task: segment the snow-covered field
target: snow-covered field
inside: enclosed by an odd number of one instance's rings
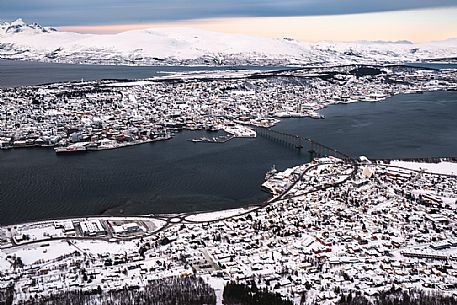
[[[62,32],[35,24],[27,24],[20,19],[13,22],[0,22],[0,58],[33,60],[57,62],[84,63],[127,64],[141,65],[152,64],[248,64],[309,64],[314,63],[335,64],[401,62],[457,57],[457,39],[423,44],[366,42],[330,42],[308,43],[282,38],[273,39],[236,34],[219,33],[187,28],[173,28],[136,30],[113,34],[83,34],[71,32]]]
[[[11,266],[6,257],[7,257],[7,254],[2,251],[0,251],[0,271],[6,270],[10,268]]]
[[[119,241],[115,243],[106,241],[98,240],[80,240],[76,241],[73,241],[74,246],[81,250],[81,251],[95,255],[108,253],[113,254],[123,253],[129,249],[134,249],[137,245],[138,242],[134,241]]]
[[[186,220],[191,221],[201,222],[208,221],[213,221],[223,219],[225,218],[243,214],[248,212],[254,208],[240,208],[238,209],[232,209],[213,212],[197,214],[190,215],[185,218]]]
[[[66,241],[50,241],[48,242],[44,242],[31,245],[23,246],[19,248],[15,248],[9,249],[4,250],[4,254],[7,255],[11,254],[21,258],[23,263],[26,265],[31,265],[37,263],[41,261],[46,261],[50,260],[66,255],[68,255],[78,250]],[[0,266],[6,264],[1,262],[3,257],[0,257]]]
[[[430,173],[442,174],[453,175],[457,175],[457,163],[451,162],[447,162],[445,161],[437,163],[424,163],[420,162],[398,161],[393,161],[389,164],[396,166],[402,167],[414,170],[423,170]]]

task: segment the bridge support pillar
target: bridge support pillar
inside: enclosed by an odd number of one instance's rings
[[[309,162],[312,162],[316,156],[316,151],[312,149],[311,149],[307,152],[309,152]]]

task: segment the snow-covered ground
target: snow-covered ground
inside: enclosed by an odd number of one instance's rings
[[[52,221],[47,223],[38,224],[33,227],[27,226],[25,230],[22,226],[18,226],[14,232],[16,236],[20,236],[24,234],[28,236],[31,241],[36,241],[49,239],[57,237],[64,237],[65,235],[63,231],[55,228]]]
[[[63,241],[52,241],[39,243],[31,245],[22,246],[19,248],[6,249],[4,254],[7,255],[11,254],[21,258],[23,263],[26,265],[32,265],[40,262],[47,261],[73,253],[78,250],[73,246],[66,241],[62,240]],[[0,256],[0,269],[2,264],[2,259]]]
[[[236,137],[247,138],[251,138],[256,137],[256,132],[248,127],[237,124],[238,125],[232,126],[223,126],[224,131]]]
[[[137,247],[137,242],[133,241],[119,241],[115,243],[99,240],[80,240],[76,241],[73,241],[72,244],[83,252],[94,255],[109,253],[112,254],[116,254],[123,253],[130,249]]]
[[[400,288],[430,289],[430,283],[440,283],[435,288],[446,294],[453,294],[457,265],[457,240],[453,231],[455,227],[455,201],[457,185],[455,177],[415,171],[386,164],[374,164],[365,159],[363,166],[354,167],[354,163],[328,157],[272,174],[269,178],[273,189],[281,188],[284,183],[294,182],[284,195],[288,198],[277,198],[264,207],[252,210],[241,217],[242,209],[172,218],[162,230],[136,236],[131,235],[132,239],[110,238],[108,222],[146,223],[148,219],[140,217],[99,218],[109,232],[92,237],[72,236],[62,240],[47,240],[25,245],[13,245],[0,250],[0,286],[15,283],[15,299],[25,299],[36,294],[47,295],[67,290],[92,290],[100,286],[104,291],[121,289],[127,287],[143,287],[151,280],[194,273],[201,277],[215,289],[218,304],[222,304],[223,284],[230,280],[249,282],[254,278],[259,288],[267,288],[298,303],[302,292],[308,291],[307,298],[326,300],[325,304],[336,304],[340,297],[332,291],[359,292],[369,295],[391,289],[393,283],[401,283]],[[42,236],[41,231],[47,222],[22,224],[22,231],[31,236]],[[88,219],[73,219],[77,235],[82,222]],[[0,231],[9,231],[9,227],[1,227]],[[203,221],[191,223],[189,219]],[[447,268],[448,272],[441,272],[442,268]],[[151,231],[156,226],[148,226]]]
[[[442,174],[453,175],[457,175],[457,163],[442,161],[444,162],[434,163],[413,162],[405,161],[393,161],[389,164],[396,166],[402,167],[414,170],[423,170],[430,173]]]
[[[223,219],[225,218],[243,214],[248,212],[254,208],[240,208],[238,209],[232,209],[213,212],[197,214],[193,214],[186,217],[185,219],[189,221],[203,222],[206,221],[213,221]]]
[[[206,282],[215,290],[216,298],[216,305],[222,305],[223,303],[223,297],[224,285],[226,284],[226,280],[225,280],[221,278],[216,278],[206,274],[201,276],[204,280]]]
[[[11,265],[7,259],[7,254],[2,251],[0,251],[0,272],[4,270],[10,269]]]
[[[423,44],[364,42],[332,42],[306,43],[294,40],[279,38],[275,39],[206,31],[188,28],[169,28],[137,30],[113,34],[83,34],[71,32],[62,32],[35,24],[29,25],[19,19],[13,22],[0,22],[0,58],[82,63],[129,64],[233,64],[304,64],[317,63],[338,64],[361,63],[404,62],[457,57],[457,40],[452,40]]]

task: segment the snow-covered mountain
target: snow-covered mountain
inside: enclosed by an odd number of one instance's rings
[[[18,19],[12,22],[0,22],[0,35],[5,34],[18,33],[22,32],[39,33],[46,33],[58,31],[54,28],[50,27],[43,27],[40,25],[36,23],[30,24],[26,24],[22,19]]]
[[[43,27],[37,24],[27,24],[19,19],[13,22],[0,22],[0,58],[73,63],[154,65],[161,64],[225,64],[229,65],[250,64],[339,64],[401,62],[449,58],[457,58],[457,40],[453,39],[425,44],[372,42],[336,42],[304,43],[289,38],[275,39],[223,33],[184,28],[151,29],[130,31],[116,34],[84,34],[69,32],[60,32],[48,27]]]

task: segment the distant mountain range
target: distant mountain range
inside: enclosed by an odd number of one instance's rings
[[[367,40],[359,40],[354,42],[359,43],[369,43],[386,44],[413,44],[413,42],[406,40],[389,41],[381,40],[373,40],[375,41]]]
[[[135,30],[114,34],[83,34],[71,32],[62,32],[50,27],[44,27],[35,23],[29,25],[20,19],[12,22],[0,22],[0,59],[33,60],[47,62],[102,64],[163,65],[272,65],[297,64],[342,64],[365,63],[373,64],[409,62],[425,60],[457,59],[457,39],[449,39],[445,41],[417,44],[406,41],[387,42],[383,41],[331,42],[307,43],[288,38],[275,39],[206,31],[188,28],[178,28]]]

